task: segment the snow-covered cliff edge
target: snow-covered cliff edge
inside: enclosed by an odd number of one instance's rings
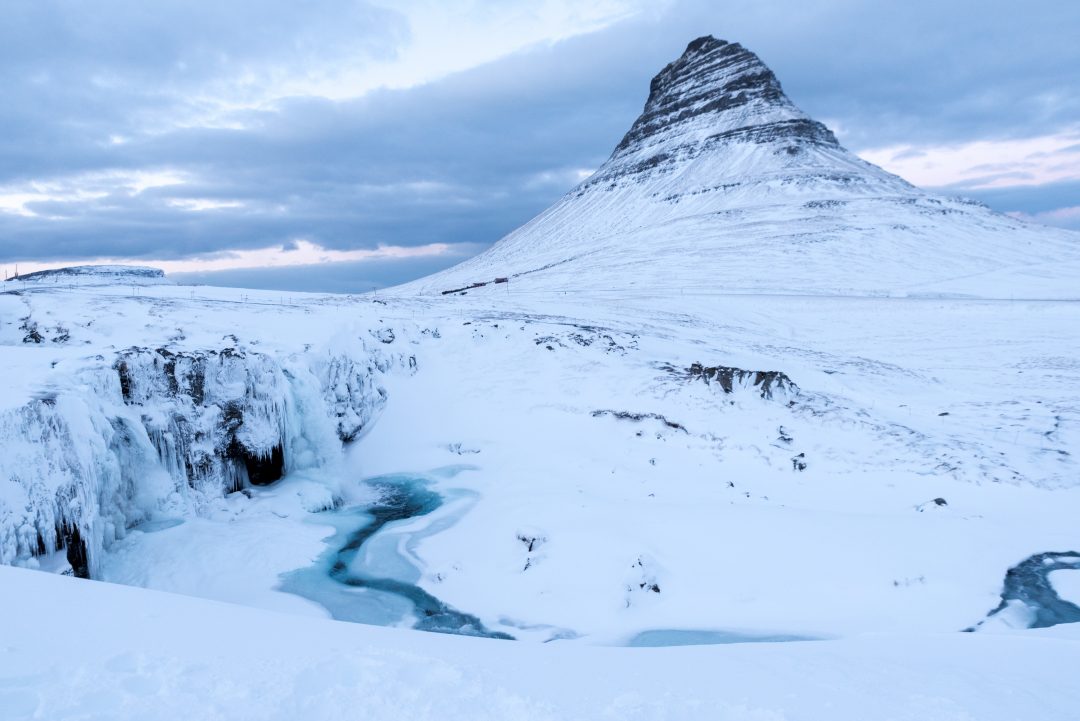
[[[288,471],[326,466],[337,462],[343,443],[357,437],[372,423],[387,399],[378,377],[394,362],[357,338],[345,347],[339,344],[282,356],[233,342],[195,349],[131,347],[109,356],[101,354],[54,391],[38,393],[26,403],[0,410],[0,434],[4,449],[0,461],[0,564],[36,565],[36,557],[64,548],[75,575],[94,577],[100,553],[132,527],[164,509],[183,514],[198,514],[212,501],[250,486],[271,483]],[[328,498],[339,491],[328,481]]]

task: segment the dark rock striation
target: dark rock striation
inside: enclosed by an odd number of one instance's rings
[[[605,167],[582,187],[609,185],[623,178],[652,171],[662,172],[703,154],[713,152],[727,143],[775,144],[774,152],[796,156],[808,146],[839,148],[836,138],[823,124],[804,115],[785,95],[776,76],[756,55],[739,44],[705,36],[691,42],[681,57],[666,66],[651,82],[650,93],[643,112],[619,143]]]
[[[765,108],[775,108],[797,112],[784,93],[776,76],[756,55],[739,44],[705,36],[691,42],[682,56],[668,65],[651,80],[650,93],[643,112],[615,149],[614,157],[641,146],[653,137],[672,134],[690,126],[699,127],[698,119],[710,126],[737,125],[727,131],[710,137],[748,137],[757,142],[790,139],[837,146],[835,136],[823,124],[806,117],[779,121],[755,122]]]

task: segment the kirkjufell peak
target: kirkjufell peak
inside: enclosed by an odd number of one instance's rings
[[[480,255],[446,271],[405,286],[406,292],[447,293],[505,278],[521,287],[542,286],[546,289],[610,286],[665,289],[671,286],[712,291],[835,294],[979,293],[980,277],[995,277],[995,289],[1013,285],[1015,295],[1032,283],[1031,253],[1052,263],[1080,263],[1080,244],[1076,233],[1033,225],[993,212],[978,203],[926,193],[843,148],[829,129],[800,110],[785,94],[778,79],[756,54],[740,45],[704,35],[653,77],[643,112],[597,171],[548,209]],[[1041,282],[1030,292],[1054,294],[1067,291]]]
[[[668,65],[653,78],[644,111],[616,149],[615,155],[646,145],[657,135],[669,136],[694,129],[703,123],[717,130],[725,126],[729,131],[740,131],[750,138],[774,140],[787,137],[795,144],[812,143],[837,146],[836,138],[825,126],[808,118],[786,97],[776,76],[755,54],[740,45],[705,36],[691,42],[681,57]]]
[[[751,172],[766,173],[779,164],[789,175],[799,167],[844,166],[841,171],[849,176],[871,172],[881,181],[883,173],[846,154],[828,127],[806,115],[784,93],[776,75],[752,52],[740,45],[705,36],[692,41],[680,57],[665,67],[651,80],[649,97],[641,114],[617,146],[607,163],[590,180],[593,184],[617,182],[628,176],[674,172],[699,156],[722,156],[729,147],[743,145],[762,146],[779,161],[771,163],[757,162]],[[712,179],[723,177],[724,169],[716,168],[709,174]],[[808,151],[822,151],[826,157]],[[701,188],[686,188],[690,193]]]

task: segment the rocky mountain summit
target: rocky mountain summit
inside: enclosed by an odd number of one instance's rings
[[[619,168],[624,176],[652,169],[673,169],[682,161],[696,157],[723,143],[742,142],[758,144],[777,143],[781,152],[795,157],[808,146],[838,148],[836,138],[824,125],[807,117],[785,96],[775,75],[757,56],[740,45],[705,36],[691,42],[682,56],[664,68],[652,81],[645,109],[616,148],[608,165],[610,170]],[[619,173],[599,173],[591,179],[591,184],[599,184]]]

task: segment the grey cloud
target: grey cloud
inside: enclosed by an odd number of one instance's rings
[[[64,220],[0,217],[7,254],[68,257],[81,246],[86,253],[168,257],[228,247],[259,247],[305,237],[334,248],[369,247],[382,243],[411,245],[433,242],[491,242],[505,234],[570,188],[570,169],[599,165],[640,108],[645,81],[632,83],[609,104],[586,101],[608,84],[603,71],[582,75],[574,70],[589,47],[582,41],[574,52],[539,50],[411,91],[378,91],[350,103],[307,98],[282,101],[274,113],[261,113],[249,130],[188,129],[136,139],[111,150],[111,168],[167,167],[182,170],[194,178],[191,184],[147,190],[132,198],[113,195],[92,203],[40,203],[27,206],[43,215],[64,216]],[[210,199],[242,202],[243,208],[194,213],[166,205],[169,198]],[[544,173],[566,178],[565,184],[535,182]],[[617,54],[607,61],[609,65],[622,61]]]
[[[99,0],[91,4],[59,0],[7,3],[0,31],[0,60],[6,69],[25,72],[33,81],[46,84],[58,78],[61,71],[75,72],[79,81],[96,78],[96,86],[122,85],[140,78],[158,88],[162,83],[201,84],[210,76],[263,70],[268,66],[319,64],[353,55],[361,48],[372,54],[391,54],[407,31],[403,19],[393,12],[363,0],[262,0],[255,2],[192,2],[188,0],[156,0],[152,5],[138,0]]]
[[[745,44],[773,66],[791,97],[816,117],[837,120],[850,147],[956,142],[1056,132],[1080,116],[1075,80],[1080,54],[1071,32],[1080,24],[1080,4],[1036,4],[1022,10],[1007,2],[871,4],[849,0],[823,0],[810,9],[800,2],[677,2],[665,16],[624,22],[601,32],[535,48],[418,88],[377,91],[347,103],[315,98],[284,99],[272,107],[230,114],[241,129],[194,127],[147,132],[163,118],[200,109],[197,89],[244,68],[265,69],[286,63],[315,64],[354,55],[389,56],[408,35],[398,16],[360,3],[219,3],[214,7],[173,0],[163,4],[70,4],[53,1],[20,4],[12,22],[0,26],[0,76],[11,100],[0,111],[0,185],[90,173],[167,169],[185,174],[190,183],[131,194],[99,180],[107,196],[93,201],[48,201],[30,205],[39,218],[0,214],[0,258],[76,259],[105,255],[178,258],[232,248],[286,246],[302,237],[333,248],[493,242],[568,191],[574,169],[594,168],[604,160],[643,106],[650,78],[698,35],[709,33]],[[171,203],[175,199],[237,202],[241,207],[193,212]],[[109,135],[125,136],[124,144],[110,144]]]
[[[998,188],[976,189],[954,186],[936,189],[940,192],[951,195],[962,195],[973,198],[1003,212],[1021,212],[1032,215],[1045,213],[1062,208],[1080,206],[1080,180],[1035,185],[1030,185]]]

